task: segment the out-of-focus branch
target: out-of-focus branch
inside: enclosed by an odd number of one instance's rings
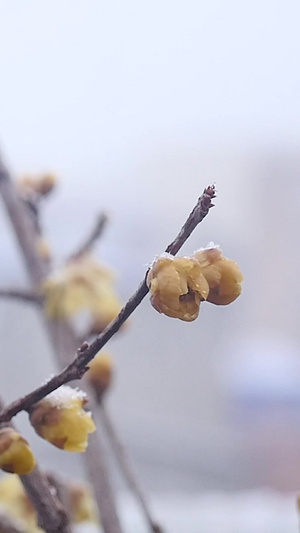
[[[19,196],[13,184],[9,174],[0,157],[0,190],[6,209],[14,230],[19,244],[22,251],[28,272],[32,281],[35,286],[40,284],[48,272],[47,266],[39,260],[36,247],[37,237],[34,222],[22,200]]]
[[[103,213],[97,216],[96,222],[89,235],[85,239],[79,246],[78,249],[69,256],[68,260],[76,259],[90,251],[96,242],[101,236],[106,225],[108,220],[108,218],[106,214]]]
[[[99,410],[102,422],[107,434],[108,438],[117,461],[130,489],[136,498],[141,508],[147,522],[152,533],[163,533],[163,529],[161,527],[153,518],[146,498],[141,489],[140,485],[137,480],[129,458],[124,447],[120,441],[119,437],[115,429],[112,421],[102,400],[99,404]]]
[[[15,288],[8,288],[0,287],[0,298],[5,298],[22,301],[28,303],[40,304],[42,303],[42,299],[36,292],[23,289]]]
[[[33,472],[29,474],[20,476],[20,478],[28,496],[37,513],[39,527],[40,527],[48,533],[70,533],[73,532],[69,523],[68,516],[63,506],[59,501],[56,495],[51,488],[46,478],[42,473],[37,466],[36,466]]]
[[[37,235],[34,221],[18,195],[8,172],[0,159],[0,191],[24,258],[29,276],[34,287],[39,286],[49,273],[49,266],[38,257],[36,243]],[[122,533],[106,464],[105,450],[98,432],[91,435],[88,448],[83,456],[86,465],[88,476],[94,490],[95,498],[101,517],[102,525],[105,533]],[[51,320],[43,313],[50,340],[52,344],[59,368],[63,367],[69,362],[69,358],[79,344],[77,337],[71,327],[66,323]],[[92,391],[86,390],[89,396],[93,396]],[[32,495],[38,499],[38,491]],[[36,506],[36,502],[32,503]]]
[[[0,422],[9,420],[19,412],[23,410],[28,411],[32,405],[60,386],[74,380],[82,378],[84,374],[88,369],[88,364],[102,348],[113,336],[120,328],[142,301],[149,291],[146,282],[148,270],[143,280],[136,291],[127,302],[118,315],[91,344],[84,342],[78,350],[73,361],[63,370],[58,374],[53,377],[46,383],[25,396],[12,403],[3,410],[0,414]],[[165,251],[174,255],[179,251],[192,232],[208,213],[210,208],[213,207],[212,200],[215,196],[215,190],[214,186],[209,186],[204,191],[179,233],[172,243],[167,247]]]

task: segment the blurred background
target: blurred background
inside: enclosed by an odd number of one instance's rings
[[[215,182],[217,191],[216,206],[187,242],[182,252],[189,253],[213,240],[220,245],[225,255],[238,261],[245,278],[242,296],[233,304],[223,308],[203,303],[198,321],[188,324],[158,315],[145,299],[130,321],[130,326],[109,344],[118,368],[114,388],[108,399],[109,408],[144,485],[166,523],[175,524],[173,531],[214,532],[220,519],[224,531],[238,531],[265,532],[296,531],[295,493],[300,486],[300,379],[299,288],[296,276],[300,268],[298,213],[300,209],[299,148],[300,134],[299,3],[272,0],[241,2],[232,0],[143,2],[56,0],[43,2],[29,0],[25,3],[1,1],[0,66],[0,140],[3,157],[15,177],[25,173],[56,172],[60,179],[58,190],[45,205],[43,220],[45,233],[60,263],[86,235],[100,211],[105,210],[111,220],[94,253],[117,272],[120,297],[125,301],[139,284],[148,263],[173,239],[205,186]],[[1,393],[7,402],[30,390],[56,369],[52,354],[36,310],[14,302],[0,301],[1,371]],[[1,205],[0,286],[26,286],[26,275],[15,239]],[[66,473],[84,475],[79,457],[54,449],[34,435],[24,415],[19,415],[17,422],[34,447],[43,466],[63,465]],[[125,490],[116,474],[116,483],[121,495]],[[205,513],[212,509],[205,525]]]

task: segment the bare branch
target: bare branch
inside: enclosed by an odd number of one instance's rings
[[[42,299],[36,292],[23,289],[15,288],[1,288],[0,286],[0,298],[5,298],[19,300],[28,303],[40,304],[42,303]]]
[[[90,233],[86,238],[81,244],[76,251],[69,256],[68,260],[76,259],[90,251],[96,242],[100,237],[103,233],[103,231],[107,223],[108,219],[107,214],[101,213],[97,218],[95,224]]]
[[[138,306],[149,291],[146,283],[147,271],[143,280],[136,291],[127,302],[118,315],[90,345],[85,341],[78,350],[74,360],[63,370],[52,378],[45,384],[39,387],[30,393],[12,403],[0,412],[0,422],[9,420],[19,412],[23,410],[28,411],[32,405],[60,386],[76,379],[81,379],[88,369],[88,364],[102,348],[120,328]],[[213,205],[212,200],[215,196],[215,190],[214,186],[209,186],[204,191],[179,233],[172,243],[166,248],[166,252],[174,255],[178,252],[195,228],[204,218],[208,214],[209,210]]]
[[[40,527],[48,533],[71,533],[72,530],[69,523],[68,517],[63,506],[59,501],[56,494],[52,491],[45,475],[44,476],[37,466],[32,473],[20,476],[21,480],[26,492],[37,512],[38,522],[39,527]]]

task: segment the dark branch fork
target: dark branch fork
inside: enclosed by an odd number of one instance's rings
[[[50,379],[44,384],[25,396],[13,402],[0,412],[0,423],[8,421],[14,416],[22,410],[29,411],[32,406],[43,398],[48,394],[63,385],[77,379],[81,379],[88,369],[88,364],[102,348],[120,328],[138,306],[149,291],[146,283],[147,271],[143,280],[136,291],[129,299],[118,315],[91,344],[84,342],[78,350],[74,360],[64,369],[59,373]],[[175,256],[196,227],[205,217],[213,205],[212,200],[215,196],[215,186],[209,186],[203,192],[194,208],[178,234],[174,241],[168,245],[165,251]]]

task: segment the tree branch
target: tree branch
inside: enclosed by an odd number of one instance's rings
[[[91,250],[95,243],[100,237],[103,233],[103,231],[107,223],[108,219],[106,214],[103,213],[97,216],[96,222],[90,233],[76,251],[69,256],[68,260],[76,259],[83,255]]]
[[[41,304],[42,302],[42,298],[38,296],[38,294],[33,291],[25,290],[26,289],[12,288],[1,288],[0,286],[0,298],[5,298],[19,300],[28,303]]]
[[[76,379],[81,379],[88,369],[88,364],[102,348],[120,328],[142,301],[149,291],[146,283],[147,271],[143,280],[136,291],[127,302],[118,315],[90,345],[85,341],[78,350],[74,360],[62,371],[50,379],[43,385],[21,398],[13,402],[0,412],[0,422],[9,420],[18,413],[23,410],[28,411],[32,405],[39,401],[48,394],[62,385],[67,383]],[[165,251],[173,255],[177,253],[183,245],[197,225],[203,220],[208,213],[210,208],[213,207],[212,200],[215,196],[215,190],[214,186],[209,186],[204,191],[179,233],[172,243],[168,245]]]

